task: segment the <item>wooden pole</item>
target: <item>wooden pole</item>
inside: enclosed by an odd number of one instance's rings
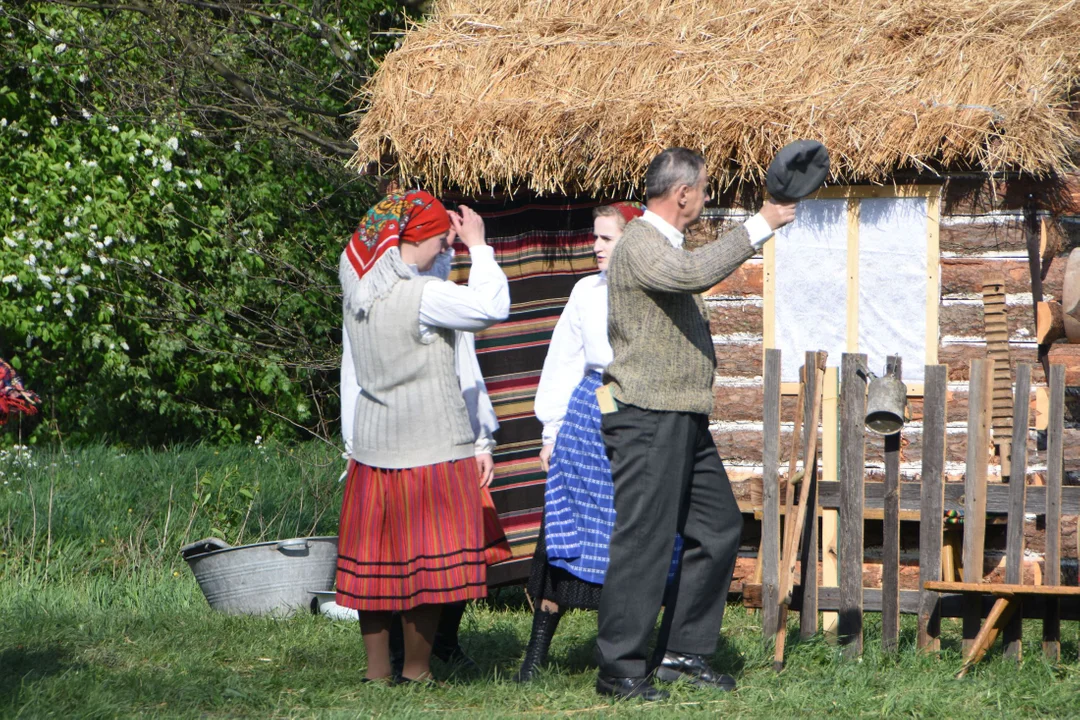
[[[969,386],[969,405],[967,437],[968,442],[965,481],[964,536],[963,549],[963,580],[969,583],[982,582],[983,572],[986,510],[989,415],[988,410],[992,393],[992,375],[988,361],[979,359],[971,362]],[[982,614],[981,598],[977,596],[964,597],[963,646],[965,653],[970,650],[981,626]]]
[[[804,365],[800,370],[800,380],[792,435],[789,454],[789,462],[783,510],[784,520],[784,529],[781,553],[782,568],[786,560],[786,554],[794,527],[792,520],[797,482],[795,481],[798,458],[799,441],[803,415],[803,402],[806,391],[807,375],[807,369]],[[779,588],[781,598],[787,597],[791,588],[787,587],[789,579],[782,573]]]
[[[806,521],[811,488],[815,485],[813,476],[816,470],[817,430],[817,418],[820,414],[821,392],[823,385],[824,365],[818,368],[809,366],[815,357],[813,353],[807,353],[807,398],[811,398],[811,409],[812,427],[804,427],[805,435],[809,441],[805,447],[803,474],[799,490],[799,503],[795,512],[795,521],[788,536],[788,547],[784,548],[782,572],[787,578],[784,584],[785,594],[780,600],[786,605],[790,605],[791,595],[800,548],[803,537],[803,526]],[[816,523],[816,513],[814,519]]]
[[[776,635],[778,623],[780,514],[779,509],[779,469],[781,378],[781,350],[768,348],[765,352],[764,379],[764,399],[763,416],[764,420],[762,506],[762,537],[758,564],[762,569],[763,599],[763,633],[766,637]]]
[[[820,351],[816,353],[807,353],[807,364],[815,367],[813,402],[808,404],[808,416],[804,418],[804,445],[806,452],[804,459],[805,476],[803,482],[806,488],[801,494],[807,499],[800,503],[800,518],[796,529],[802,531],[800,558],[801,564],[801,583],[803,591],[802,605],[800,613],[800,639],[807,639],[818,633],[818,582],[819,530],[817,505],[818,431],[823,400],[827,353]]]
[[[792,579],[783,570],[786,565],[785,551],[788,546],[788,539],[793,530],[793,513],[798,442],[802,416],[802,403],[805,393],[807,368],[803,366],[800,370],[800,379],[797,403],[789,457],[789,467],[784,508],[784,530],[781,550],[778,589],[778,606],[777,624],[774,639],[774,671],[779,672],[783,667],[787,628],[788,605],[783,599],[789,595],[790,590],[787,586]]]
[[[1015,596],[1004,596],[997,598],[989,614],[965,655],[965,663],[957,675],[957,679],[962,679],[972,667],[980,661],[994,641],[1002,628],[1013,616],[1018,606]],[[982,595],[972,594],[971,597],[977,599],[981,605]]]
[[[887,652],[893,652],[898,648],[899,628],[899,557],[900,551],[899,524],[899,471],[901,432],[884,437],[885,453],[885,489],[883,523],[882,594],[882,635],[883,649]],[[894,375],[902,381],[902,359],[898,356],[888,356],[886,373]]]
[[[922,475],[922,487],[920,513],[920,588],[927,582],[943,579],[943,526],[947,385],[947,365],[927,365],[925,370],[924,389]],[[940,597],[938,593],[922,589],[920,595],[917,646],[920,650],[937,652],[940,648]],[[950,574],[945,580],[954,580]]]
[[[1024,528],[1025,516],[1025,493],[1027,466],[1027,443],[1029,416],[1031,366],[1025,362],[1017,365],[1011,453],[1011,473],[1009,479],[1009,510],[1007,518],[1006,584],[1023,584]],[[1013,618],[1004,629],[1005,656],[1017,661],[1021,660],[1022,644],[1022,613],[1014,613]],[[1022,598],[1016,598],[1015,603],[1022,604]]]
[[[838,473],[840,485],[840,522],[838,556],[840,571],[840,602],[839,639],[847,657],[861,657],[863,646],[863,589],[862,568],[864,551],[863,528],[865,459],[866,367],[866,354],[845,353],[841,360],[841,387],[840,392]]]
[[[838,422],[838,407],[839,375],[837,367],[826,367],[822,405],[822,481],[837,482]],[[839,515],[836,509],[824,508],[821,513],[822,543],[822,587],[838,587],[837,533],[838,529]],[[835,643],[838,629],[838,612],[822,612],[822,629],[828,642]]]
[[[1065,366],[1052,364],[1049,382],[1049,402],[1047,436],[1047,455],[1046,518],[1046,543],[1044,557],[1044,585],[1056,587],[1060,585],[1061,555],[1061,500],[1062,492]],[[1060,658],[1060,605],[1058,599],[1048,597],[1043,624],[1043,649],[1045,657],[1051,662],[1058,662]]]

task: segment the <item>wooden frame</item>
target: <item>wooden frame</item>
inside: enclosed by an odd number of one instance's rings
[[[864,199],[895,198],[927,198],[927,260],[925,365],[933,365],[938,363],[940,287],[940,249],[939,242],[941,185],[904,185],[900,186],[845,186],[825,188],[807,197],[806,200],[827,199],[847,199],[847,280],[846,351],[850,353],[858,352],[858,237],[860,201]],[[763,348],[776,348],[776,257],[774,243],[766,243],[763,250]],[[923,383],[907,383],[908,397],[922,397],[924,390]],[[798,382],[781,382],[782,395],[795,395],[798,391]]]

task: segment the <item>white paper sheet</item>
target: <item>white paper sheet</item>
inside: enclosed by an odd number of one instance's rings
[[[858,303],[859,351],[866,354],[870,370],[878,374],[884,371],[887,355],[899,354],[903,361],[903,379],[908,382],[923,382],[926,357],[927,198],[863,199],[860,204],[859,231],[859,294]]]
[[[926,354],[927,198],[863,199],[860,203],[859,236],[858,351],[867,354],[870,370],[881,374],[888,354],[898,354],[903,358],[905,382],[922,382]],[[829,352],[828,365],[838,367],[846,349],[847,257],[847,200],[813,200],[800,202],[796,221],[776,234],[775,245],[776,296],[776,346],[782,350],[782,381],[796,382],[807,351],[822,350]]]
[[[846,273],[847,231],[847,200],[808,200],[800,203],[795,222],[781,230],[771,242],[775,242],[776,332],[776,346],[782,350],[782,381],[798,382],[798,369],[803,365],[806,351],[826,350],[829,354],[828,361],[830,366],[839,366],[841,353],[845,351],[847,278]]]

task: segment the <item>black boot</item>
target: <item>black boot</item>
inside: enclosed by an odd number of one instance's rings
[[[530,638],[522,665],[513,678],[515,682],[523,683],[531,681],[541,666],[546,662],[551,641],[561,617],[561,612],[549,612],[538,608],[534,614],[533,623]]]
[[[474,673],[479,672],[479,668],[473,660],[466,655],[460,644],[458,636],[460,623],[464,613],[466,605],[466,601],[444,604],[434,639],[432,655],[441,661],[453,666],[456,672],[467,673]]]

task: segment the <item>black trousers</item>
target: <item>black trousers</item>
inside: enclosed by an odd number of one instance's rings
[[[618,411],[602,416],[603,438],[612,467],[616,519],[610,546],[610,557],[599,608],[597,648],[601,672],[618,677],[640,677],[647,674],[647,644],[662,604],[666,607],[654,659],[658,660],[665,651],[709,655],[715,651],[738,550],[743,521],[722,462],[708,428],[708,417],[702,414],[646,410],[621,404]],[[678,575],[664,594],[676,530],[683,536],[684,547]]]

